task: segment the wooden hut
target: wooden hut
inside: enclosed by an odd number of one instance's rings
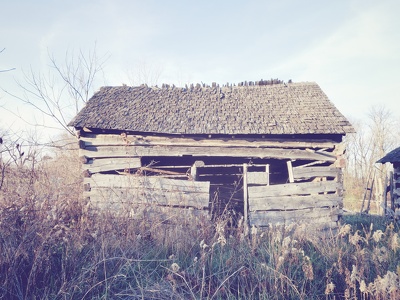
[[[94,94],[86,105],[70,123],[79,133],[80,139],[79,143],[85,176],[85,194],[93,207],[111,207],[154,204],[167,210],[178,211],[181,215],[191,214],[215,217],[227,212],[242,216],[249,225],[264,226],[272,223],[313,222],[322,226],[335,226],[342,212],[342,169],[344,165],[342,137],[353,130],[350,123],[334,106],[316,83],[284,83],[278,80],[261,81],[255,82],[243,82],[237,85],[201,84],[179,87],[164,84],[160,87],[136,86],[104,87]]]
[[[389,180],[388,190],[391,196],[391,209],[396,217],[400,217],[400,147],[390,152],[385,156],[376,162],[381,164],[390,163],[393,165],[393,172],[391,172]],[[385,192],[386,197],[387,192]],[[386,200],[385,203],[386,206]]]

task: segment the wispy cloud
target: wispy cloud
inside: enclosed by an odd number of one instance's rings
[[[360,11],[351,18],[346,21],[328,36],[322,38],[291,58],[285,63],[275,67],[276,73],[294,72],[297,80],[312,80],[317,81],[324,86],[325,90],[346,113],[359,111],[363,113],[369,106],[379,102],[386,102],[388,106],[400,108],[399,94],[396,90],[394,83],[400,80],[400,35],[398,30],[400,23],[394,12],[396,7],[400,8],[397,3],[394,7],[386,3],[377,3],[377,4]],[[370,85],[375,86],[372,90]]]

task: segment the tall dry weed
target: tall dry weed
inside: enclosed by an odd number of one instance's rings
[[[139,217],[127,207],[124,214],[117,215],[109,211],[91,212],[81,196],[82,184],[76,153],[62,151],[53,158],[29,167],[9,168],[0,195],[0,298],[7,299],[399,299],[400,254],[399,226],[395,223],[388,224],[367,222],[368,226],[358,226],[362,222],[350,219],[336,231],[328,232],[318,237],[308,234],[311,230],[307,226],[294,224],[283,226],[271,225],[267,228],[250,228],[249,235],[242,220],[237,228],[231,228],[229,218],[222,217],[210,223],[200,219],[186,219],[176,225],[167,221],[178,216],[170,216],[160,213],[150,218],[144,213]]]

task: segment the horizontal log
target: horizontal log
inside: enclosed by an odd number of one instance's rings
[[[205,146],[209,147],[213,146],[220,147],[235,147],[240,146],[244,147],[291,148],[319,148],[334,149],[338,143],[328,140],[320,140],[312,139],[296,140],[265,138],[209,138],[199,137],[197,138],[169,137],[134,135],[99,134],[88,134],[86,133],[81,136],[80,140],[84,142],[85,146],[101,146],[124,145],[153,146],[161,145],[166,146]]]
[[[340,188],[340,184],[334,181],[323,181],[319,182],[310,182],[292,183],[275,185],[263,186],[249,186],[248,189],[249,193],[249,197],[253,198],[278,197],[283,196],[306,195],[323,193],[332,192],[336,192],[337,189]]]
[[[147,212],[147,217],[153,220],[157,220],[158,222],[175,224],[180,225],[185,225],[190,224],[192,225],[199,221],[204,220],[211,220],[211,215],[208,210],[201,210],[189,208],[188,209],[184,209],[176,207],[151,207],[153,208]]]
[[[326,194],[328,195],[320,194],[322,195],[302,196],[285,196],[275,197],[253,198],[249,196],[249,211],[266,210],[287,210],[302,209],[318,207],[320,208],[324,207],[328,207],[341,206],[343,202],[343,199],[337,195],[333,194]]]
[[[334,168],[327,166],[324,166],[320,167],[311,167],[299,168],[297,167],[293,168],[293,173],[295,181],[296,180],[302,180],[311,178],[316,177],[335,177],[335,179],[338,174],[339,170],[339,168]]]
[[[341,209],[337,208],[314,208],[310,209],[305,209],[289,211],[255,211],[249,213],[249,217],[250,225],[261,226],[266,226],[269,224],[279,224],[302,223],[312,224],[325,223],[329,223],[338,221],[339,217],[342,213]]]
[[[157,176],[148,176],[126,175],[95,174],[88,178],[84,178],[84,184],[90,184],[91,188],[97,187],[112,188],[141,188],[156,189],[168,191],[175,191],[195,193],[209,193],[210,182],[202,181],[197,181],[179,180],[164,178]]]
[[[138,205],[126,205],[119,202],[96,200],[90,199],[90,205],[91,209],[98,210],[109,211],[118,214],[118,213],[128,215],[133,219],[147,220],[145,221],[159,224],[164,223],[170,223],[180,225],[193,224],[198,221],[207,220],[211,220],[211,215],[208,210],[200,210],[191,208],[171,207],[152,205],[136,204]]]
[[[265,172],[248,172],[247,175],[247,181],[248,185],[258,185],[256,184],[268,185],[269,183],[269,173]]]
[[[317,165],[321,165],[325,163],[325,161],[314,161],[309,163],[308,163],[298,166],[295,167],[298,168],[302,168],[309,167]]]
[[[142,171],[146,171],[156,173],[168,175],[186,176],[188,175],[186,173],[182,173],[173,171],[166,170],[153,168],[147,167],[140,167],[139,170]]]
[[[88,170],[91,174],[95,173],[116,170],[121,170],[141,167],[141,159],[138,157],[134,157],[130,158],[106,158],[88,159],[85,165],[83,165],[83,169]]]
[[[336,157],[323,152],[310,152],[305,150],[277,148],[257,148],[235,147],[230,148],[218,147],[199,147],[195,146],[191,147],[173,146],[93,146],[89,146],[84,149],[79,149],[81,157],[83,155],[90,158],[111,157],[132,157],[155,156],[214,156],[247,157],[265,158],[288,159],[294,159],[326,161],[335,161]]]
[[[128,206],[135,204],[154,204],[164,206],[169,206],[192,207],[199,209],[208,208],[209,204],[209,193],[202,193],[194,192],[194,193],[176,190],[165,190],[144,188],[140,187],[141,188],[93,188],[88,192],[84,192],[84,197],[89,197],[91,201],[117,203]]]

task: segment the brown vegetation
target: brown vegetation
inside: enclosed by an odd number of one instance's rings
[[[242,223],[236,228],[229,228],[227,219],[219,219],[215,224],[190,222],[172,228],[162,219],[133,218],[127,210],[125,215],[116,216],[107,212],[92,214],[81,198],[82,183],[76,152],[63,150],[54,152],[52,159],[42,160],[34,165],[27,163],[21,166],[8,166],[4,173],[4,183],[0,191],[0,298],[11,299],[232,299],[240,298],[259,299],[397,299],[400,295],[399,225],[379,219],[357,220],[352,216],[336,233],[330,232],[323,240],[306,234],[309,228],[296,226],[274,227],[261,231],[253,227],[249,236],[245,236]]]

